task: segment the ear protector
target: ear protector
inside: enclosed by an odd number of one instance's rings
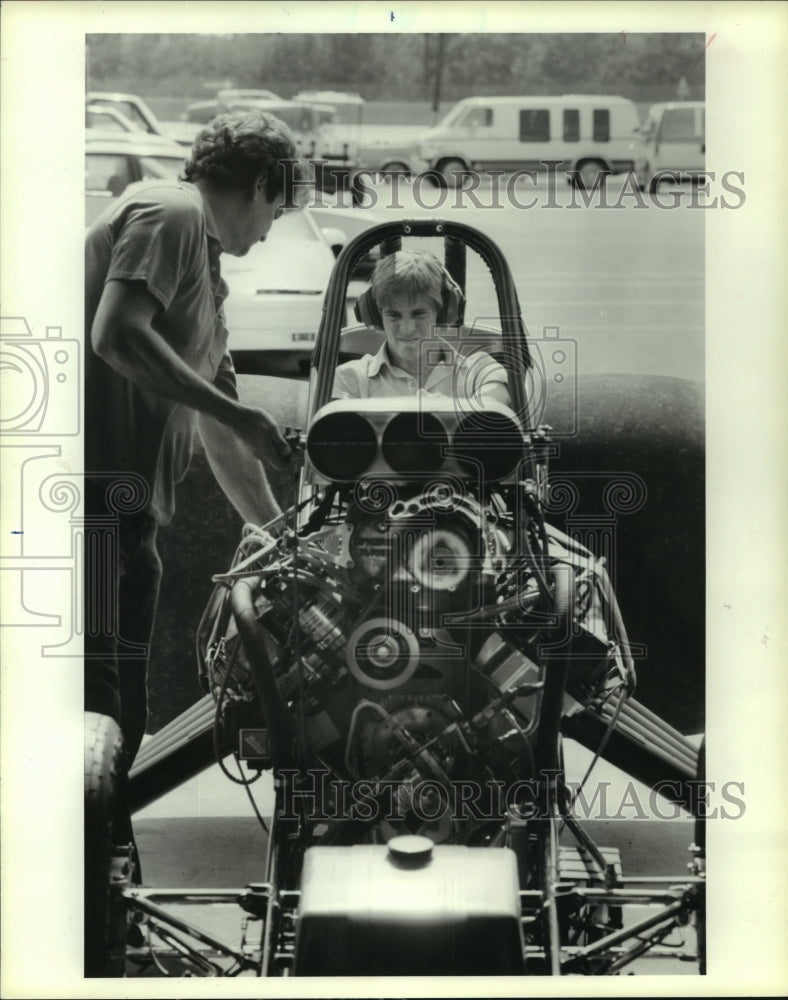
[[[461,289],[443,265],[435,258],[441,269],[442,274],[441,297],[441,305],[436,318],[436,324],[444,326],[459,326],[463,323],[465,299]],[[355,316],[358,321],[368,327],[383,328],[382,317],[370,286],[361,294],[354,307]]]

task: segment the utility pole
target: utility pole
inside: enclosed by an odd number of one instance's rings
[[[433,116],[433,124],[437,121],[441,99],[442,71],[443,73],[445,36],[441,32],[437,36],[437,48],[433,100],[432,108]]]

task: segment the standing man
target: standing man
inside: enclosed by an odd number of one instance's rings
[[[220,254],[242,256],[267,235],[289,197],[285,179],[294,176],[281,163],[295,160],[295,140],[285,123],[258,110],[219,116],[197,136],[180,181],[156,180],[130,186],[94,223],[86,237],[86,349],[85,516],[93,523],[104,518],[117,526],[117,549],[104,561],[86,550],[85,707],[88,722],[107,715],[121,728],[124,748],[123,773],[130,767],[144,734],[147,714],[147,653],[157,604],[161,565],[156,548],[156,533],[174,514],[174,490],[189,466],[194,431],[198,431],[211,467],[225,493],[245,520],[264,525],[280,512],[265,475],[264,463],[283,464],[290,450],[270,414],[239,402],[221,303],[229,291],[220,274]]]

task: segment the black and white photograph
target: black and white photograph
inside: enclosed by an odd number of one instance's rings
[[[542,983],[550,995],[781,995],[785,992],[786,800],[768,779],[782,772],[784,616],[780,383],[785,211],[780,193],[788,23],[781,4],[412,3],[10,4],[3,7],[2,338],[2,654],[3,993],[10,996],[517,996]]]

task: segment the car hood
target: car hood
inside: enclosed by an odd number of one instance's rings
[[[439,125],[424,130],[419,138],[421,143],[426,143],[435,140],[443,138],[450,134],[450,130]]]
[[[315,222],[320,227],[341,229],[349,241],[361,233],[372,227],[391,220],[385,211],[368,207],[355,207],[351,208],[339,207],[329,204],[327,200],[324,206],[317,205],[311,206],[307,210]]]
[[[316,241],[310,242],[274,238],[262,243],[256,244],[245,257],[240,258],[224,255],[222,259],[222,274],[230,286],[231,294],[321,294],[325,291],[333,266],[333,255],[328,245]]]

